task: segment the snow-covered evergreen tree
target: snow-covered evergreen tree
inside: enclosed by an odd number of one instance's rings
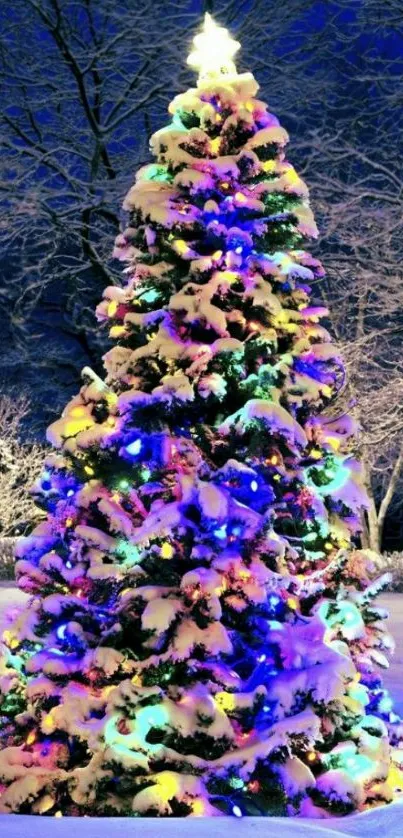
[[[97,313],[117,342],[105,356],[106,381],[84,369],[84,386],[47,433],[54,448],[34,492],[49,516],[18,547],[17,573],[20,587],[32,595],[30,605],[5,627],[0,672],[0,812],[65,814],[194,816],[249,813],[330,816],[392,799],[395,778],[386,721],[391,709],[374,671],[391,645],[380,610],[371,603],[379,586],[369,557],[357,547],[361,511],[366,502],[358,464],[350,452],[354,421],[331,408],[344,381],[342,360],[321,320],[328,312],[310,301],[311,286],[323,275],[321,264],[302,248],[305,240],[317,236],[306,185],[285,158],[286,132],[257,96],[258,84],[250,73],[237,74],[233,59],[239,45],[208,16],[189,61],[200,73],[197,85],[170,103],[171,123],[153,136],[150,145],[157,161],[142,168],[123,205],[130,215],[129,227],[117,238],[115,255],[127,264],[125,286],[107,288]]]

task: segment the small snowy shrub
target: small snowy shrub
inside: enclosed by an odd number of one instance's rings
[[[399,551],[393,551],[392,553],[384,554],[380,557],[380,569],[384,572],[389,572],[392,576],[392,580],[388,589],[397,592],[403,592],[403,552]]]

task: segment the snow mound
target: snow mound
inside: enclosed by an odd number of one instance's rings
[[[193,818],[191,825],[192,838],[226,838],[230,833],[236,833],[236,838],[264,838],[275,832],[276,838],[347,838],[352,835],[361,838],[378,838],[382,834],[388,838],[401,838],[402,832],[403,800],[390,805],[385,806],[350,817],[325,820],[274,818],[249,818],[237,819],[224,817],[214,818]],[[126,838],[128,829],[133,838],[141,834],[141,838],[154,838],[157,832],[163,838],[183,838],[189,834],[190,825],[188,819],[169,818],[162,821],[151,818],[134,819],[129,823],[127,818],[76,818],[72,817],[59,819],[34,816],[12,815],[0,815],[0,833],[10,838],[24,838],[28,835],[32,838],[69,838],[74,831],[82,838]]]

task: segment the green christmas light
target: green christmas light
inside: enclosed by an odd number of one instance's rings
[[[140,559],[140,554],[137,546],[128,541],[120,540],[117,545],[116,551],[118,556],[124,558],[127,563],[132,564],[136,564]]]
[[[158,292],[154,289],[150,289],[150,290],[141,295],[140,299],[143,302],[151,303],[155,301],[159,296]]]
[[[350,470],[341,463],[336,466],[336,469],[330,471],[330,468],[319,469],[317,465],[309,467],[306,472],[307,474],[307,483],[320,495],[329,495],[338,491],[348,480],[350,476]],[[331,478],[325,485],[319,485],[312,479],[311,474],[312,470]]]
[[[164,182],[170,182],[172,179],[165,167],[157,164],[150,164],[144,174],[144,180]]]

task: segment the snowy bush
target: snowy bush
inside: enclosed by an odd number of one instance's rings
[[[389,572],[392,576],[392,580],[390,584],[389,589],[396,592],[403,592],[403,552],[393,551],[392,553],[384,554],[380,557],[379,565],[382,572]]]

